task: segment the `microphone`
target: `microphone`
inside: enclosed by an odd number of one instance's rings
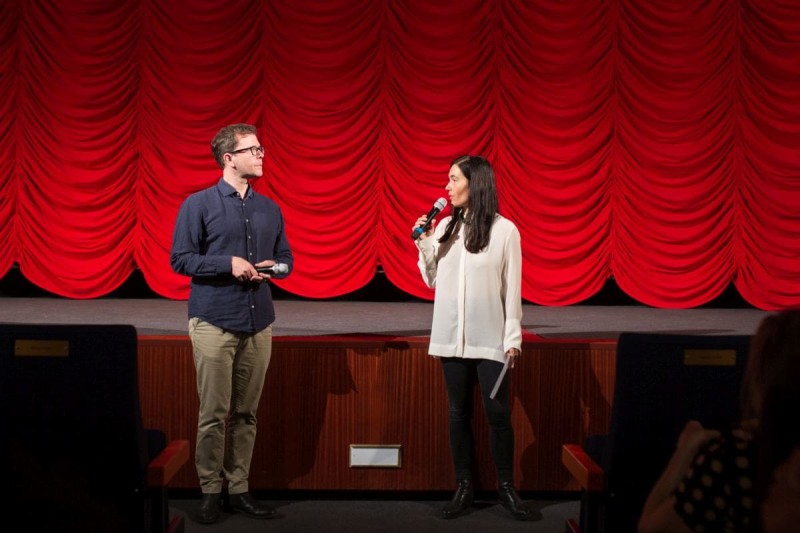
[[[267,266],[257,267],[256,271],[260,273],[265,273],[271,275],[280,274],[284,274],[288,273],[289,269],[288,264],[277,263],[271,266]]]
[[[439,198],[434,204],[432,208],[428,213],[426,219],[425,224],[419,227],[415,228],[411,235],[412,240],[417,240],[424,232],[429,225],[433,218],[441,212],[447,205],[447,201],[443,198]]]

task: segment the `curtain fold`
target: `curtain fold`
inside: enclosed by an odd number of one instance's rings
[[[276,285],[305,298],[331,298],[365,287],[380,267],[394,286],[414,297],[432,298],[417,269],[410,225],[444,193],[451,159],[467,153],[487,155],[496,170],[501,212],[520,227],[523,252],[523,299],[542,305],[571,305],[592,297],[612,275],[623,292],[645,305],[668,308],[696,307],[715,299],[731,282],[750,305],[766,310],[800,307],[800,3],[759,0],[693,0],[677,3],[618,0],[561,1],[467,0],[431,3],[420,0],[305,0],[164,2],[156,0],[4,0],[0,10],[0,277],[17,265],[27,280],[56,295],[86,299],[109,295],[138,267],[155,293],[174,300],[188,297],[188,279],[170,271],[169,253],[176,212],[187,195],[216,183],[220,175],[208,143],[220,127],[237,121],[255,124],[266,150],[265,176],[253,185],[281,205],[296,258],[294,274]]]

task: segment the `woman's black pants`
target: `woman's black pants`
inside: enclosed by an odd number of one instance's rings
[[[489,398],[503,367],[503,363],[491,360],[442,357],[441,359],[447,391],[451,449],[455,470],[456,480],[471,480],[473,476],[474,456],[474,439],[472,427],[473,407],[473,392],[476,376],[480,387],[484,411],[488,421],[490,449],[494,464],[498,483],[513,482],[513,470],[514,436],[511,421],[510,396],[510,372],[507,372],[494,399]]]

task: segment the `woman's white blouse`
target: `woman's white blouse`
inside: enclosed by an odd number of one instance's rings
[[[419,266],[423,279],[428,286],[435,289],[434,307],[429,349],[430,354],[435,356],[491,359],[505,363],[505,352],[512,348],[521,349],[521,256],[520,233],[514,224],[498,214],[494,222],[488,247],[478,253],[470,253],[464,247],[464,224],[449,243],[442,244],[438,242],[451,217],[446,217],[436,226],[433,236],[416,240],[419,251]]]

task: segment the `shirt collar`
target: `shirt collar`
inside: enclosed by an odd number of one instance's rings
[[[220,178],[217,187],[223,196],[237,196],[237,191],[229,184],[222,178]],[[252,187],[248,183],[248,188],[244,198],[249,198],[253,195]]]

